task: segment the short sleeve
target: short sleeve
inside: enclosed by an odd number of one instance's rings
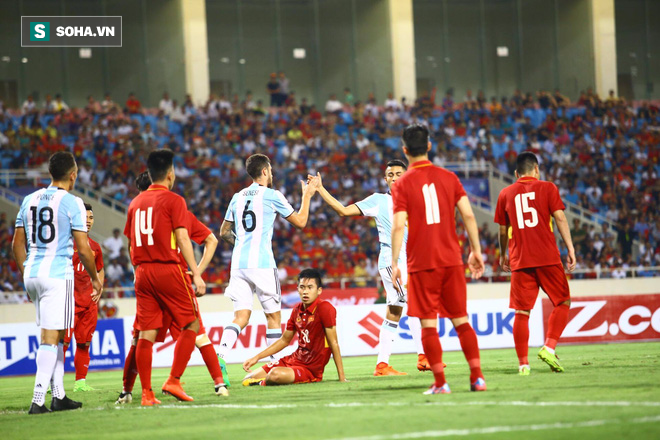
[[[390,190],[392,194],[393,200],[393,213],[402,212],[408,212],[408,202],[405,196],[404,182],[402,177],[392,185]]]
[[[452,173],[455,179],[455,204],[464,196],[468,195],[467,194],[460,180],[456,174]]]
[[[288,201],[280,191],[273,190],[271,195],[270,200],[274,209],[278,214],[284,218],[290,217],[289,216],[294,213],[294,209]]]
[[[172,229],[174,230],[180,228],[187,228],[188,224],[188,212],[186,203],[184,198],[173,193],[171,194],[176,197],[172,197],[170,203],[170,213],[172,224]]]
[[[330,302],[324,301],[319,305],[319,309],[318,311],[322,324],[324,328],[330,328],[336,326],[336,310],[334,306]]]
[[[95,260],[96,268],[97,272],[104,268],[103,256],[102,251],[100,246],[97,244],[95,247]]]
[[[289,320],[287,321],[286,330],[291,331],[296,331],[295,324],[295,319],[297,315],[297,309],[294,309],[291,314]]]
[[[128,239],[130,244],[132,228],[133,211],[129,205],[129,208],[127,214],[127,218],[124,230],[124,234]],[[108,239],[106,239],[103,243],[104,247],[106,245],[105,244]]]
[[[225,221],[234,222],[235,222],[234,216],[234,212],[236,203],[236,195],[234,195],[231,200],[227,209],[227,211],[224,218]]]
[[[548,185],[547,185],[549,193],[548,196],[548,200],[550,209],[550,213],[554,213],[556,211],[561,210],[565,210],[565,205],[561,199],[558,189],[554,183],[548,182]]]
[[[364,216],[371,217],[376,217],[378,214],[379,206],[378,201],[378,197],[376,194],[372,194],[363,200],[355,203]]]
[[[506,205],[506,197],[504,192],[501,192],[498,197],[495,213],[494,221],[498,224],[505,226],[509,224],[505,209]]]
[[[26,198],[20,208],[17,215],[15,225],[16,228],[24,228],[25,226],[23,215],[23,214],[25,203]]]
[[[86,223],[87,217],[86,210],[83,201],[78,197],[73,196],[72,195],[73,199],[67,198],[67,209],[69,217],[72,230],[87,232],[87,227]]]
[[[203,223],[198,220],[195,215],[188,211],[189,223],[190,221],[189,230],[190,239],[196,243],[200,244],[212,233],[210,229],[206,227]]]

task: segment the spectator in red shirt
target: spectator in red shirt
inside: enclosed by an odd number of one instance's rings
[[[130,114],[137,114],[141,113],[142,108],[141,107],[141,102],[136,98],[134,93],[132,92],[131,92],[126,102],[126,111]]]

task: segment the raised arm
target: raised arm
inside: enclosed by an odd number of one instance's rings
[[[302,199],[300,208],[298,212],[294,212],[285,219],[298,229],[304,229],[308,221],[311,198],[318,189],[318,181],[315,177],[309,184],[301,180],[302,192]]]
[[[336,213],[342,217],[353,216],[357,216],[362,215],[361,211],[356,204],[352,204],[346,207],[340,202],[335,198],[323,187],[322,180],[320,173],[317,174],[319,185],[318,191],[322,198]],[[315,177],[314,176],[308,175],[308,183]]]
[[[193,282],[195,285],[195,292],[196,296],[203,296],[206,291],[206,287],[205,283],[202,279],[194,257],[194,253],[187,229],[182,227],[179,227],[174,230],[176,241],[184,259],[189,268],[192,273]]]
[[[243,368],[246,372],[251,372],[250,368],[256,364],[261,359],[279,352],[288,346],[293,338],[294,334],[293,330],[285,330],[281,337],[276,341],[264,350],[255,356],[244,361]]]
[[[221,226],[220,232],[220,236],[222,240],[232,245],[232,247],[235,243],[236,238],[233,231],[234,223],[228,220],[224,220]]]
[[[331,350],[332,354],[336,367],[338,375],[339,382],[348,382],[345,376],[344,372],[343,363],[338,342],[337,334],[335,325],[334,327],[325,328],[326,339]]]
[[[553,212],[553,217],[556,223],[560,234],[566,246],[568,251],[567,266],[568,271],[571,272],[575,270],[576,264],[576,258],[569,225],[563,210],[558,210]]]
[[[485,267],[481,253],[481,247],[479,237],[478,226],[471,205],[467,196],[462,196],[457,203],[457,207],[465,225],[468,236],[471,251],[467,262],[474,280],[480,278],[484,271]]]

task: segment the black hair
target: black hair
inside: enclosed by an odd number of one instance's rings
[[[522,175],[527,174],[533,170],[535,166],[539,164],[538,160],[535,154],[529,151],[524,151],[517,156],[516,163],[516,170],[518,175]]]
[[[317,269],[309,268],[301,271],[298,277],[298,284],[303,279],[312,279],[316,281],[317,287],[322,288],[322,280],[321,273]]]
[[[174,153],[168,149],[159,149],[151,152],[148,157],[147,164],[148,172],[152,182],[156,182],[164,180],[166,177],[173,164]]]
[[[76,164],[75,159],[72,153],[67,151],[60,151],[55,153],[49,158],[48,169],[51,176],[54,181],[60,181],[66,178],[69,173],[73,170]]]
[[[136,187],[140,192],[145,191],[148,189],[152,182],[148,171],[145,171],[136,177],[135,181],[135,185]]]
[[[246,169],[248,174],[254,179],[259,178],[263,169],[268,167],[270,163],[270,159],[266,156],[262,154],[252,154],[246,161]]]
[[[84,203],[85,210],[88,211],[93,211],[92,206],[92,205],[88,203]]]
[[[386,167],[401,167],[405,170],[407,170],[407,166],[403,161],[398,159],[393,159],[395,160],[390,160],[386,165]]]
[[[426,126],[419,124],[412,124],[404,129],[402,137],[403,141],[406,146],[411,157],[417,157],[425,155],[428,149],[429,136],[429,132]]]

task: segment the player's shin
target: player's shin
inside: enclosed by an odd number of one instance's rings
[[[153,342],[146,339],[139,339],[137,343],[136,352],[136,359],[137,367],[140,378],[142,389],[147,391],[152,389],[151,379]]]
[[[196,332],[188,329],[182,331],[176,344],[174,352],[174,357],[170,375],[175,379],[180,379],[184,372],[190,359],[192,352],[195,347]]]
[[[520,366],[529,365],[528,356],[529,326],[529,314],[516,313],[514,318],[513,331],[514,344]]]
[[[433,373],[436,387],[442,387],[446,382],[443,363],[442,360],[442,349],[438,333],[436,327],[427,327],[421,329],[423,347]]]
[[[224,383],[222,372],[212,343],[209,340],[208,343],[198,348],[206,365],[209,372],[211,376],[214,381],[214,385],[219,385]]]
[[[385,319],[381,325],[379,337],[379,350],[377,362],[377,365],[382,363],[389,364],[389,360],[392,352],[392,348],[398,326],[398,322],[390,321],[392,320]]]
[[[76,352],[74,356],[74,361],[76,376],[76,381],[85,379],[88,371],[90,360],[89,346],[85,344],[77,344],[76,348]]]
[[[462,350],[469,365],[471,373],[470,376],[470,381],[474,382],[479,378],[483,378],[483,376],[480,365],[480,357],[477,337],[475,331],[467,321],[465,323],[455,327]]]
[[[224,328],[218,352],[218,356],[224,359],[226,355],[232,348],[236,342],[241,331],[240,325],[232,323]]]
[[[550,316],[548,322],[548,329],[545,342],[545,347],[553,354],[559,339],[568,322],[569,310],[569,305],[563,303],[555,307]]]
[[[64,376],[64,357],[63,344],[59,343],[57,347],[57,358],[53,372],[51,383],[51,386],[53,397],[59,399],[63,399],[66,394],[64,388],[63,380]]]
[[[282,333],[281,329],[269,329],[271,328],[267,329],[266,340],[266,344],[268,347],[270,346],[282,337]],[[274,354],[270,356],[273,361],[278,360],[279,358],[278,354]]]
[[[412,338],[415,344],[418,355],[424,354],[424,349],[422,343],[422,338],[421,333],[422,329],[420,319],[415,317],[410,317],[409,315],[408,320],[408,324]]]
[[[135,381],[138,373],[136,359],[136,345],[131,345],[125,361],[124,371],[123,378],[123,392],[126,393],[132,392]]]
[[[37,370],[33,397],[32,401],[38,405],[44,405],[46,392],[54,372],[56,361],[57,363],[57,346],[42,344],[37,351],[36,360]]]

